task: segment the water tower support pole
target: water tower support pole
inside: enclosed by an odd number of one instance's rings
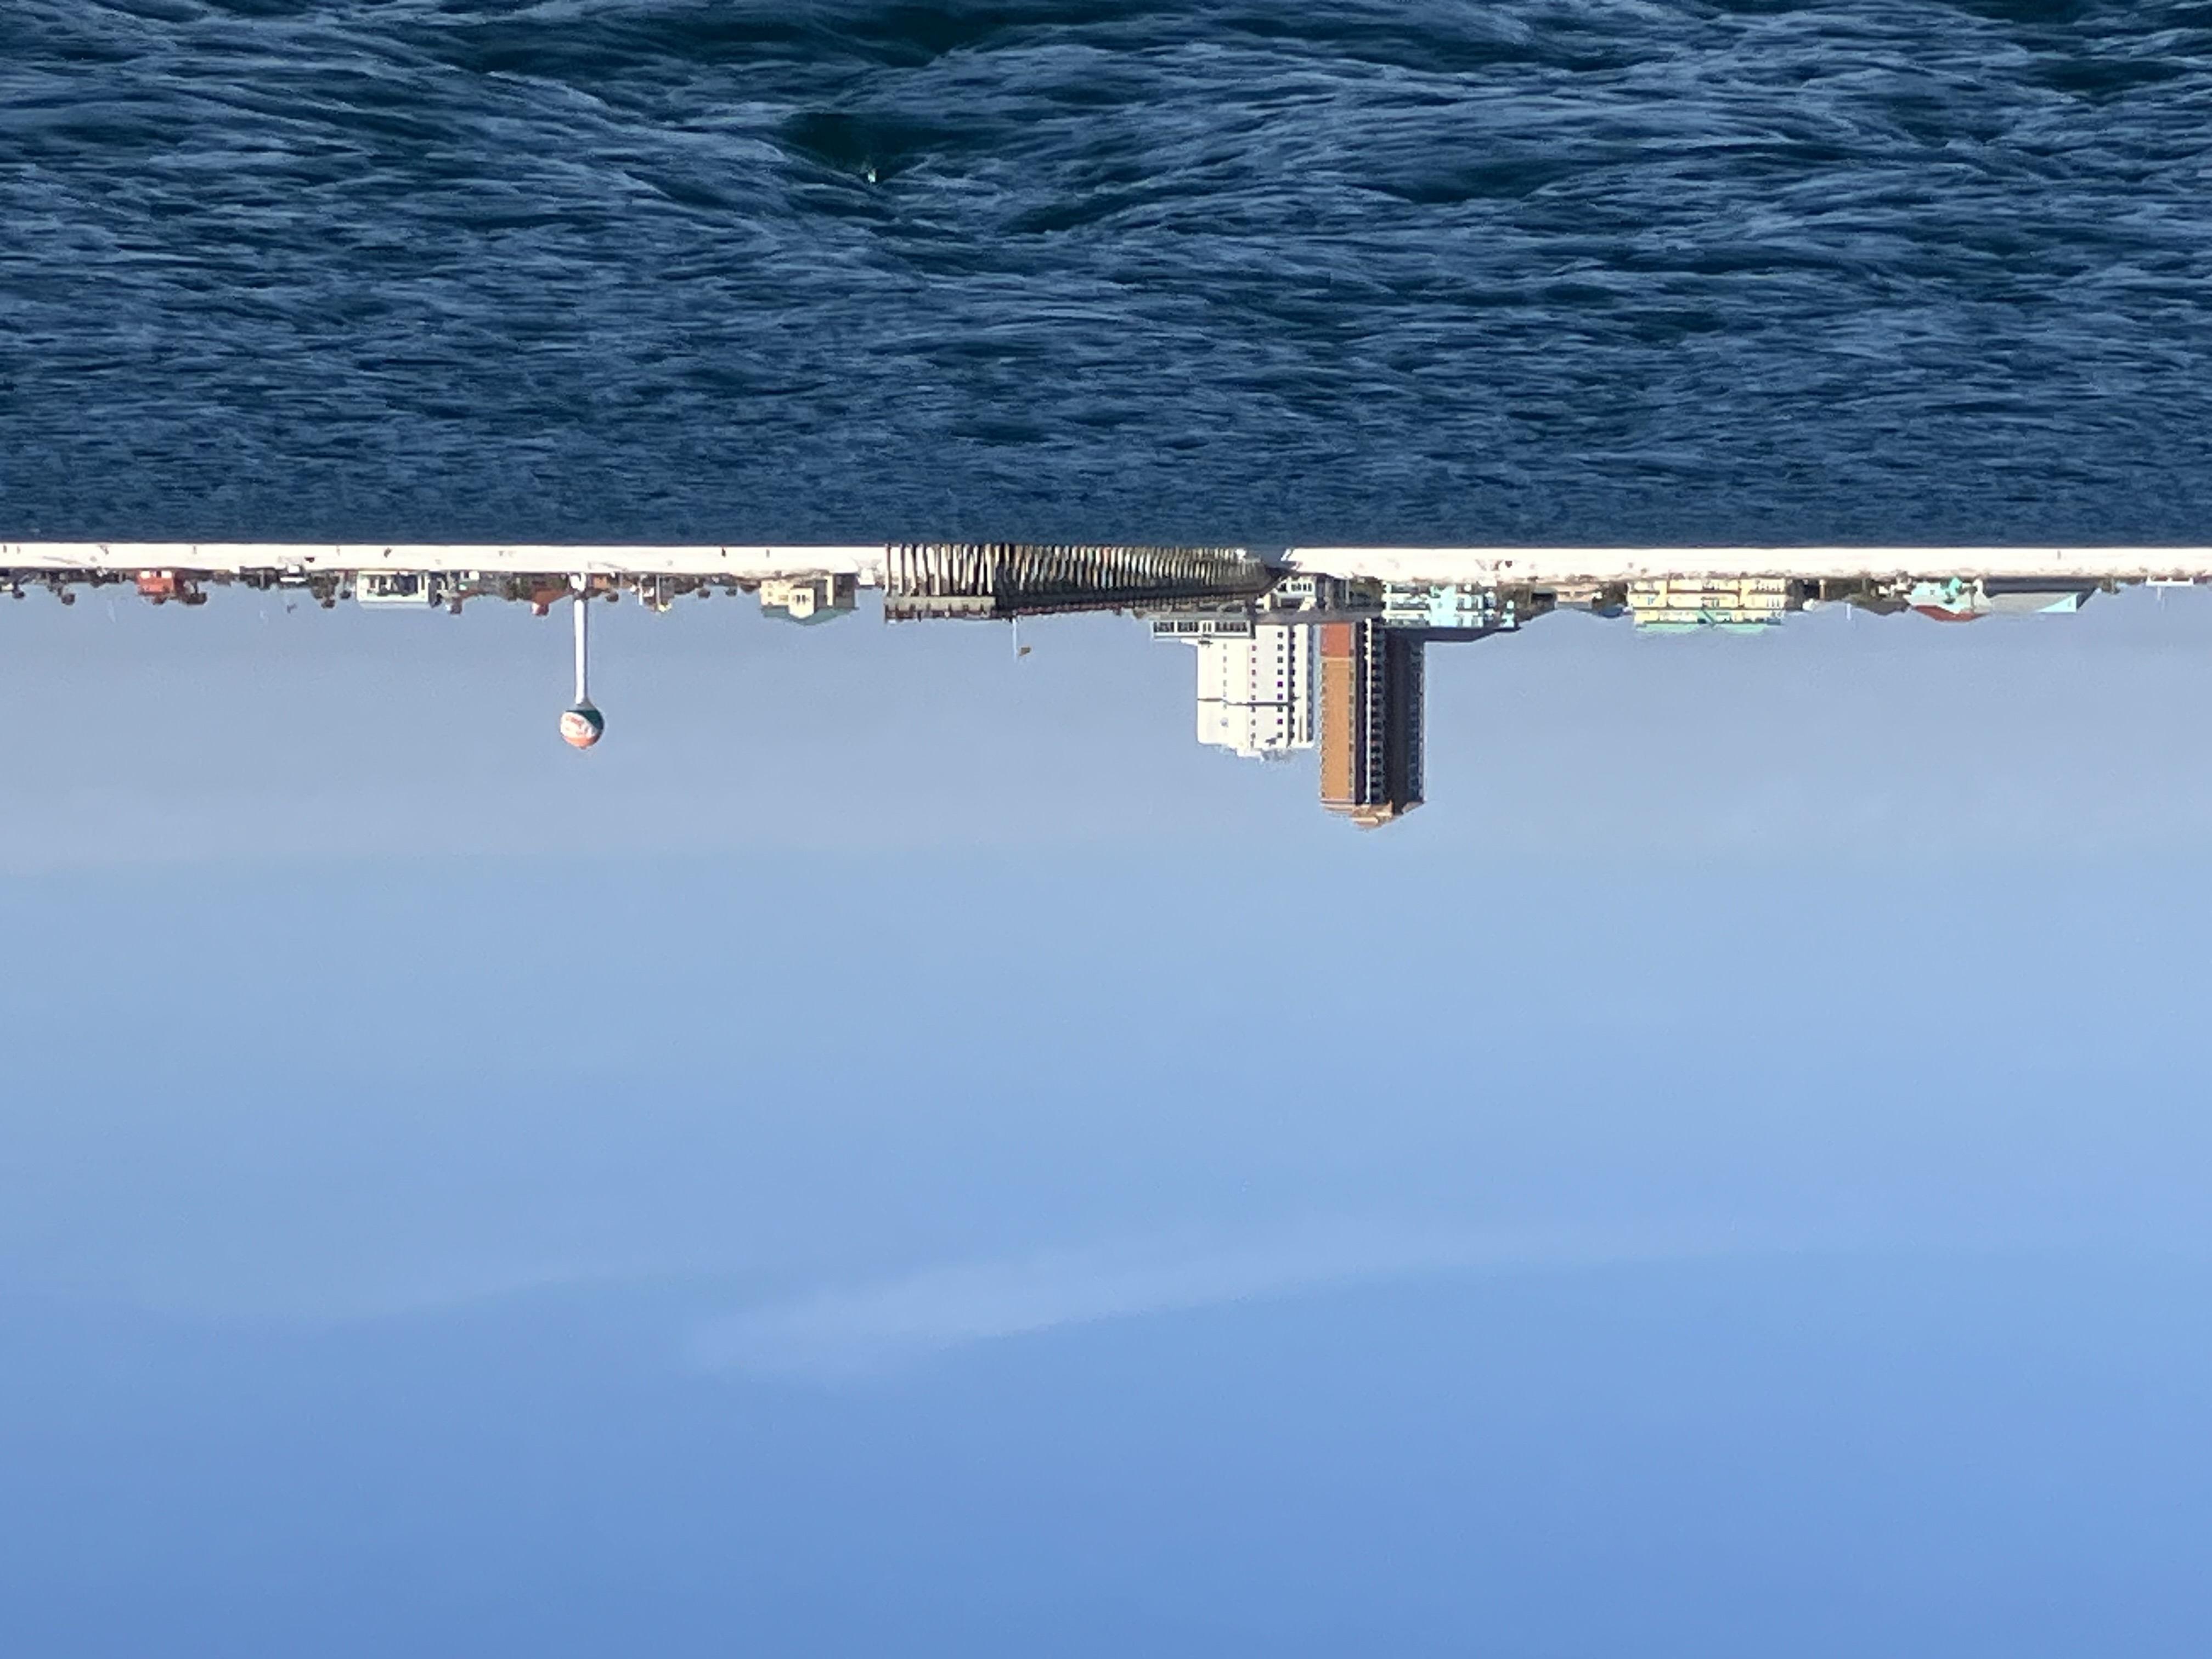
[[[575,703],[580,705],[588,702],[588,593],[580,581],[574,605]]]

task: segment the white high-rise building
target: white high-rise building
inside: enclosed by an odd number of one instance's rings
[[[1196,734],[1201,743],[1224,747],[1243,757],[1260,757],[1314,747],[1315,629],[1310,624],[1257,622],[1245,634],[1177,635],[1193,645],[1197,658]]]

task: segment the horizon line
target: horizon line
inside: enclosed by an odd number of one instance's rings
[[[908,548],[1161,549],[1238,555],[1284,574],[1468,584],[1638,580],[1714,575],[2044,577],[2139,581],[2212,580],[2212,544],[1773,544],[1645,545],[1576,544],[1249,546],[1226,544],[897,541],[835,544],[724,544],[88,541],[0,541],[0,569],[28,573],[177,571],[216,574],[254,570],[420,573],[469,570],[599,575],[659,574],[750,578],[811,574],[846,574],[878,586],[896,550]]]

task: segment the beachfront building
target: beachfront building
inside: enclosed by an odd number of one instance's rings
[[[1693,575],[1652,578],[1628,582],[1626,597],[1629,611],[1638,629],[1660,632],[1686,631],[1717,627],[1731,631],[1756,631],[1780,623],[1789,613],[1803,609],[1803,585],[1785,576]]]
[[[1323,807],[1370,830],[1394,821],[1422,804],[1425,643],[1416,629],[1388,628],[1378,620],[1327,623],[1317,627],[1322,797]]]
[[[825,572],[764,579],[759,585],[758,599],[763,614],[801,623],[827,622],[857,609],[857,580],[853,574]]]
[[[1155,636],[1177,638],[1193,646],[1196,660],[1196,733],[1200,743],[1224,748],[1245,758],[1266,758],[1314,747],[1316,629],[1307,624],[1243,621],[1200,631],[1201,618],[1154,622]],[[1188,626],[1192,631],[1162,632]]]

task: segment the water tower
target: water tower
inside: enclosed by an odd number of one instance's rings
[[[588,696],[588,673],[589,604],[591,597],[587,579],[580,574],[574,579],[574,702],[560,715],[559,728],[561,738],[580,751],[598,744],[605,732],[605,718]]]

